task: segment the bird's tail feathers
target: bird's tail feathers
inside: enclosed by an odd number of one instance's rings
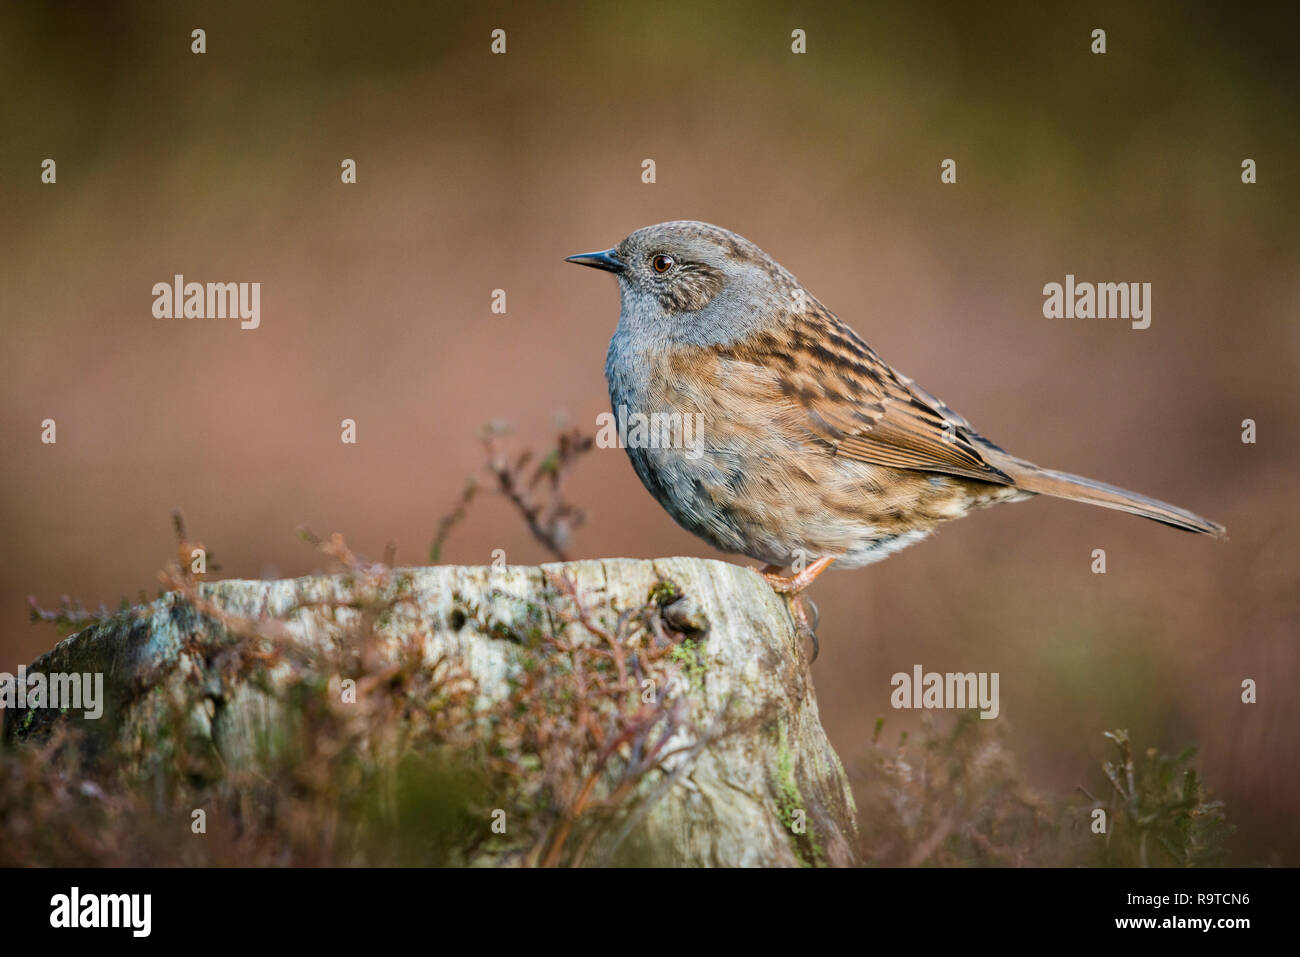
[[[996,463],[1011,478],[1016,486],[1030,492],[1073,500],[1135,514],[1176,528],[1221,538],[1226,537],[1226,529],[1221,525],[1177,506],[1081,476],[1042,468],[1021,460],[1014,460],[1010,464]]]

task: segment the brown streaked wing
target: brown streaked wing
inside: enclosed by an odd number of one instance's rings
[[[731,375],[749,379],[749,389],[766,391],[771,401],[792,403],[803,411],[810,434],[830,446],[832,453],[875,465],[956,475],[1006,485],[1015,484],[1009,476],[991,464],[970,437],[975,433],[964,419],[906,377],[894,372],[865,342],[822,307],[800,317],[796,327],[779,334],[764,334],[718,351],[729,363]]]

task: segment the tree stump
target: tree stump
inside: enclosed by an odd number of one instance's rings
[[[240,828],[249,827],[249,806],[279,786],[272,765],[325,791],[338,768],[362,762],[358,792],[388,794],[412,748],[464,763],[476,784],[452,813],[434,790],[421,792],[450,823],[441,840],[464,844],[436,862],[482,865],[641,864],[684,866],[814,866],[855,864],[856,815],[847,777],[821,726],[806,657],[785,604],[754,570],[712,560],[675,558],[650,561],[611,559],[527,567],[352,567],[342,572],[291,580],[194,582],[151,603],[88,626],[33,662],[27,673],[103,673],[103,717],[90,721],[73,709],[36,708],[5,713],[5,737],[12,748],[37,746],[61,728],[79,731],[76,749],[88,761],[109,761],[123,781],[155,781],[166,773],[203,801],[240,792]],[[262,791],[248,791],[250,776],[262,780]]]

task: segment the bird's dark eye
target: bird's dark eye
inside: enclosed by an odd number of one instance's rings
[[[667,272],[675,263],[674,259],[670,256],[665,254],[658,254],[652,257],[651,262],[653,268],[656,272],[661,274]]]

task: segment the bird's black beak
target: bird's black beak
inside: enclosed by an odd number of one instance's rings
[[[609,249],[604,251],[582,254],[567,257],[565,261],[616,273],[622,272],[625,268],[625,264],[614,255],[615,249]]]

